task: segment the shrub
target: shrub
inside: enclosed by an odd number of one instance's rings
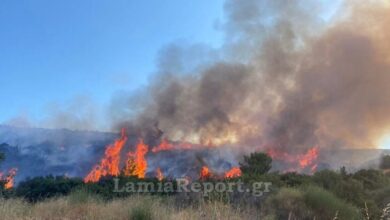
[[[339,219],[360,219],[361,215],[358,209],[352,205],[345,202],[337,197],[331,193],[319,187],[313,186],[309,186],[303,190],[304,192],[305,204],[312,209],[316,216],[316,219],[333,219],[337,212]]]
[[[245,175],[251,176],[256,175],[261,175],[266,173],[271,169],[272,159],[268,155],[264,153],[256,152],[257,153],[252,153],[248,156],[244,156],[244,162],[240,163],[240,168],[244,176]]]
[[[363,169],[364,170],[360,170],[354,174],[353,173],[353,178],[363,183],[364,188],[368,190],[373,190],[381,188],[388,186],[390,183],[390,179],[379,170],[375,170],[371,169],[367,170]]]
[[[37,177],[30,179],[28,179],[20,183],[16,189],[16,194],[18,197],[22,197],[31,202],[34,202],[48,198],[56,196],[67,195],[74,189],[79,186],[83,184],[82,180],[78,178],[69,178],[61,176],[54,177],[52,176],[48,176],[46,177]]]
[[[297,189],[289,188],[283,188],[275,194],[269,197],[266,201],[263,208],[265,213],[268,218],[271,218],[271,216],[276,219],[288,219],[289,217],[293,219],[312,219],[313,214],[310,210],[305,203],[305,201],[303,193]]]

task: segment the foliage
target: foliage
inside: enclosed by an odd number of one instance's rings
[[[242,172],[243,175],[252,176],[258,175],[262,175],[266,173],[271,169],[272,159],[267,154],[259,152],[254,152],[256,153],[252,153],[248,156],[244,156],[244,162],[240,163],[240,168]]]
[[[275,219],[288,219],[290,215],[290,219],[312,219],[313,214],[306,204],[305,205],[304,194],[300,190],[292,188],[282,188],[275,194],[270,196],[266,201],[263,208],[263,212],[268,216],[274,216]]]
[[[82,180],[78,178],[71,178],[60,176],[55,177],[53,176],[47,176],[45,177],[37,177],[30,179],[28,179],[20,183],[16,189],[16,196],[22,197],[31,202],[34,202],[48,198],[55,197],[53,196],[67,195],[74,189],[82,184],[83,184]]]
[[[305,204],[311,208],[316,214],[316,219],[333,219],[337,212],[339,219],[360,219],[361,215],[358,208],[357,208],[352,205],[345,202],[331,193],[327,191],[322,188],[315,186],[311,186],[304,189],[304,194]]]
[[[390,183],[390,182],[389,178],[384,175],[382,171],[378,170],[372,170],[374,169],[367,170],[363,169],[353,174],[353,178],[359,180],[363,185],[365,189],[372,190],[384,187],[389,185]]]
[[[385,155],[381,158],[380,167],[382,169],[390,169],[390,155]]]

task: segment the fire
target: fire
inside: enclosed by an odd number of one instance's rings
[[[291,165],[291,168],[287,171],[303,171],[309,169],[312,173],[316,171],[317,169],[317,160],[319,155],[319,151],[318,147],[314,147],[310,149],[304,154],[294,155],[293,155],[286,152],[282,152],[274,149],[269,149],[267,153],[272,159],[281,161],[286,162],[290,165]]]
[[[95,165],[88,175],[84,178],[84,182],[95,182],[99,181],[101,177],[109,175],[114,176],[118,176],[120,173],[120,167],[119,169],[120,161],[120,153],[127,141],[127,137],[125,133],[126,133],[124,128],[123,130],[122,128],[121,137],[117,140],[111,145],[107,146],[104,156],[100,162],[99,164]]]
[[[0,173],[0,180],[4,181],[5,183],[4,187],[5,189],[9,189],[13,187],[14,185],[14,177],[15,177],[17,172],[17,168],[13,168],[8,171],[8,175],[4,178],[3,177],[3,173]]]
[[[203,166],[201,169],[200,174],[200,179],[203,180],[207,179],[211,177],[211,173],[208,167],[207,166]]]
[[[157,168],[156,173],[156,178],[160,181],[162,181],[164,178],[163,174],[160,168]]]
[[[153,147],[151,151],[154,153],[157,153],[162,151],[181,150],[189,150],[194,149],[209,148],[216,146],[211,143],[213,142],[209,142],[202,144],[196,144],[188,142],[178,142],[172,143],[165,139],[163,139],[160,143],[160,144],[154,147]]]
[[[226,172],[225,174],[225,178],[233,178],[240,177],[242,173],[239,167],[233,167],[233,168]]]
[[[166,151],[171,150],[175,147],[165,139],[163,139],[160,144],[152,149],[152,152],[155,153],[159,152],[160,151]]]
[[[314,167],[316,167],[316,161],[318,157],[318,148],[316,147],[309,149],[307,153],[300,158],[299,163],[300,167],[303,169],[309,166],[313,168]]]
[[[139,178],[145,178],[145,174],[147,169],[147,162],[145,158],[145,156],[148,152],[148,146],[144,143],[142,139],[140,139],[138,144],[137,144],[135,152],[130,152],[128,153],[128,157],[124,171],[125,176],[136,176]]]

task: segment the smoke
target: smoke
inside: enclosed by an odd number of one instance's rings
[[[226,33],[225,42],[220,49],[197,49],[174,47],[166,49],[160,54],[159,69],[148,87],[133,94],[127,98],[123,95],[114,98],[112,103],[114,127],[128,127],[129,131],[144,134],[153,133],[153,137],[164,136],[172,140],[178,140],[204,144],[262,147],[275,147],[290,151],[306,151],[309,147],[318,146],[324,148],[366,148],[375,147],[378,139],[390,127],[390,91],[388,87],[390,80],[390,32],[388,28],[390,21],[390,7],[387,1],[349,1],[344,3],[335,15],[328,20],[324,18],[327,8],[318,1],[280,0],[259,1],[251,0],[227,0],[225,4],[226,21],[220,26]]]
[[[91,98],[87,96],[76,96],[64,103],[59,103],[53,102],[47,105],[40,118],[36,118],[26,113],[3,122],[4,125],[25,128],[34,128],[61,129],[65,129],[87,131],[107,131],[107,117],[105,117],[105,113],[102,106],[97,103]]]

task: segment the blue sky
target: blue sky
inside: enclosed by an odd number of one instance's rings
[[[223,0],[201,0],[193,1],[171,0],[147,0],[143,1],[127,0],[80,0],[55,1],[49,0],[2,0],[0,6],[0,123],[17,116],[22,115],[32,118],[39,118],[46,106],[52,103],[65,103],[80,95],[87,96],[102,105],[108,102],[115,91],[122,90],[131,90],[147,83],[148,76],[154,71],[157,53],[163,46],[175,41],[200,42],[212,45],[217,45],[221,43],[222,33],[215,29],[215,22],[223,18]]]

